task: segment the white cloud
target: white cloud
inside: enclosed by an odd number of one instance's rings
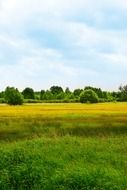
[[[40,0],[0,0],[0,51],[6,53],[10,53],[13,49],[14,65],[10,65],[10,60],[6,61],[8,65],[1,64],[3,58],[1,58],[0,68],[0,72],[2,79],[2,83],[5,85],[9,83],[17,85],[22,82],[20,86],[35,83],[41,75],[55,77],[56,83],[59,80],[65,81],[72,77],[74,81],[81,77],[83,79],[78,79],[79,81],[84,80],[86,81],[85,76],[91,81],[92,76],[98,77],[100,70],[98,67],[98,62],[102,62],[101,64],[105,69],[105,64],[112,65],[122,66],[126,71],[127,55],[126,57],[127,47],[127,30],[106,29],[101,29],[96,26],[100,24],[107,18],[106,15],[109,10],[116,10],[119,14],[122,10],[127,17],[127,2],[124,0],[105,0],[101,1],[87,0],[46,0],[48,1]],[[43,30],[51,33],[55,36],[58,37],[63,49],[56,48],[46,44],[40,43],[39,39],[35,35],[35,40],[29,36],[29,31],[35,27],[43,35]],[[83,21],[83,17],[94,21],[94,24]],[[77,58],[66,57],[66,54],[71,52]],[[79,14],[82,21],[78,20]],[[58,77],[53,75],[57,72]],[[95,60],[94,66],[89,66],[92,65]],[[54,40],[52,36],[52,39],[46,39],[49,40]],[[7,74],[4,76],[5,70]],[[47,78],[49,82],[51,79]],[[2,48],[5,47],[6,51]],[[77,68],[79,63],[79,69]],[[107,72],[109,68],[107,67]]]
[[[72,15],[78,14],[80,13],[87,14],[90,16],[88,17],[93,17],[96,19],[100,19],[101,14],[100,13],[110,8],[110,9],[114,8],[114,9],[126,11],[127,9],[127,2],[124,0],[118,1],[120,0],[106,0],[100,1],[102,0],[97,0],[96,2],[93,0],[65,0],[45,0],[47,1],[41,0],[35,0],[37,1],[31,0],[17,0],[1,0],[0,20],[9,24],[15,23],[18,24],[27,20],[28,21],[35,18],[36,17],[43,17],[50,18],[54,17],[58,19],[59,17],[62,18]],[[8,22],[12,21],[11,22],[11,23]]]
[[[107,62],[114,65],[114,67],[121,66],[119,67],[123,67],[124,66],[127,70],[127,55],[123,54],[114,53],[106,54],[107,53],[103,54],[103,53],[99,55],[108,61]]]

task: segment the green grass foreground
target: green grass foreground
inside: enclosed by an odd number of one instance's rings
[[[16,106],[17,107],[2,105],[0,107],[0,190],[127,190],[127,103],[108,103],[106,104],[83,104],[47,104]]]

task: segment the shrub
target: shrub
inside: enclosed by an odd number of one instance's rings
[[[35,94],[33,89],[28,87],[24,89],[22,93],[24,97],[24,99],[35,99]]]
[[[19,90],[13,87],[7,87],[5,91],[5,99],[6,103],[8,103],[10,105],[19,105],[23,104],[23,98],[19,91],[17,91]]]
[[[121,101],[125,101],[126,103],[127,99],[127,85],[123,86],[121,86],[119,87],[120,93],[120,99]]]
[[[85,90],[81,93],[80,98],[80,102],[83,103],[97,103],[99,100],[98,96],[93,90],[89,89],[87,90]]]
[[[5,103],[6,103],[4,98],[0,98],[0,104]]]

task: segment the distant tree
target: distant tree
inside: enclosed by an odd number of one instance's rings
[[[63,91],[62,87],[58,86],[52,86],[50,89],[50,90],[53,95],[57,95],[61,93],[63,93]]]
[[[68,95],[68,99],[75,99],[75,97],[73,93],[71,93]]]
[[[120,100],[123,101],[127,101],[127,85],[123,86],[121,86],[119,87],[120,93]]]
[[[45,100],[52,100],[53,99],[53,95],[50,90],[48,90],[44,93],[43,98]]]
[[[121,93],[120,92],[116,92],[115,91],[111,92],[111,94],[112,98],[116,101],[120,101],[121,95]]]
[[[111,93],[112,97],[117,98],[118,97],[118,93],[114,91],[112,92]]]
[[[108,100],[108,92],[107,91],[103,91],[103,93],[102,98],[106,100],[107,98]]]
[[[79,97],[81,93],[83,90],[81,89],[75,89],[73,93],[75,95],[73,96]]]
[[[87,86],[83,89],[86,90],[91,89],[92,90],[97,94],[99,98],[103,98],[103,90],[102,92],[101,88],[97,88],[89,86]]]
[[[84,90],[80,95],[80,102],[83,103],[97,103],[99,100],[98,96],[93,90],[89,89],[88,90]]]
[[[44,98],[45,90],[41,90],[40,95],[40,100],[44,100]]]
[[[65,95],[64,99],[67,101],[69,101],[69,99],[72,99],[72,95],[73,95],[70,89],[69,88],[68,86],[65,90]]]
[[[0,98],[4,98],[4,92],[2,92],[4,91],[0,92]]]
[[[116,100],[117,99],[113,97],[112,92],[107,92],[107,101],[110,102],[111,102]]]
[[[34,95],[35,98],[33,99],[40,100],[40,91],[35,91],[34,94]]]
[[[71,92],[68,86],[65,90],[65,94],[68,94],[66,95],[71,94]]]
[[[59,93],[56,97],[56,99],[61,100],[65,99],[65,94],[66,93],[63,92]]]
[[[24,99],[35,99],[35,97],[34,90],[31,88],[28,87],[24,89],[22,93],[24,97]]]
[[[10,105],[22,105],[23,103],[23,98],[21,94],[18,90],[17,88],[11,87],[7,87],[5,91],[5,99],[6,103],[8,103]]]

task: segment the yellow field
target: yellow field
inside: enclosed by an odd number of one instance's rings
[[[107,103],[103,104],[35,104],[31,104],[20,106],[14,106],[0,105],[0,140],[4,140],[9,139],[13,140],[23,138],[38,136],[46,136],[44,135],[53,136],[62,136],[67,134],[85,136],[93,134],[97,135],[101,135],[103,136],[107,134],[111,133],[112,135],[116,133],[120,135],[121,133],[125,132],[126,128],[127,120],[127,103]]]
[[[52,116],[58,116],[72,114],[77,114],[81,115],[90,114],[100,114],[98,115],[104,114],[108,115],[109,114],[113,115],[115,114],[122,115],[122,114],[126,116],[127,114],[127,103],[114,103],[88,104],[64,104],[60,103],[62,104],[31,104],[20,106],[14,106],[0,105],[0,117],[4,117],[4,116],[8,117],[13,116],[11,117],[28,116]]]

